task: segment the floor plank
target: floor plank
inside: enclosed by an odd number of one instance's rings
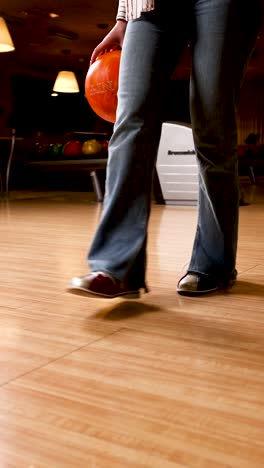
[[[33,311],[30,316],[20,315],[17,311],[0,308],[0,321],[1,331],[0,354],[0,386],[24,374],[39,368],[73,351],[80,347],[93,342],[112,332],[119,327],[117,325],[109,324],[101,324],[95,321],[89,323],[84,319],[72,319],[53,317],[51,321],[45,317],[35,316]]]

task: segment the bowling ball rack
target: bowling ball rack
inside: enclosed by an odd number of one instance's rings
[[[107,133],[89,132],[72,132],[61,135],[40,135],[32,137],[20,137],[16,139],[15,131],[13,131],[11,143],[11,148],[10,153],[7,159],[6,169],[3,173],[1,179],[1,192],[2,196],[9,197],[9,181],[11,170],[14,166],[14,160],[18,159],[23,166],[39,168],[46,170],[63,170],[70,169],[70,171],[83,169],[88,170],[90,175],[97,202],[103,202],[103,194],[97,174],[98,171],[106,169],[108,154],[106,145],[102,145],[102,151],[95,154],[83,154],[82,152],[64,155],[62,149],[67,142],[72,141],[77,141],[83,143],[90,139],[95,139],[102,142],[109,141],[111,135]],[[56,151],[51,150],[56,144]],[[81,148],[82,145],[75,146]]]

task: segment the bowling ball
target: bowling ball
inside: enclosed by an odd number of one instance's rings
[[[66,143],[63,148],[63,152],[64,156],[70,157],[73,156],[73,157],[82,154],[82,146],[83,146],[82,142],[81,142],[77,140],[73,140]]]
[[[103,152],[107,152],[108,150],[109,140],[104,140],[100,141],[100,142],[102,149]]]
[[[53,153],[52,146],[54,146],[48,143],[38,142],[35,145],[34,151],[33,151],[32,155],[31,155],[33,159],[43,160],[47,160],[53,157]]]
[[[46,154],[47,153],[48,145],[46,144],[40,143],[42,142],[37,142],[35,145],[35,153],[38,159],[39,159],[43,158]]]
[[[120,60],[121,52],[120,50],[114,50],[109,52],[108,52],[98,58],[90,67],[87,73],[85,81],[85,91],[86,97],[91,107],[98,116],[107,121],[114,123],[116,119],[117,96]]]
[[[83,154],[89,155],[94,154],[100,153],[102,151],[102,147],[100,143],[100,142],[95,139],[91,139],[89,140],[88,140],[83,143],[82,150]]]
[[[58,157],[59,157],[63,155],[64,145],[62,144],[56,143],[58,144],[53,144],[52,147],[53,156]]]

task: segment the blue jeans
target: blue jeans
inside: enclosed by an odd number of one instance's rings
[[[114,131],[110,142],[103,213],[88,256],[88,262],[92,271],[104,271],[137,287],[145,287],[147,231],[150,212],[152,183],[162,123],[162,110],[170,77],[187,42],[192,45],[192,66],[190,90],[190,105],[192,126],[199,167],[199,197],[197,230],[188,271],[209,275],[222,280],[228,279],[235,270],[237,244],[239,195],[236,148],[237,140],[236,112],[241,81],[259,30],[261,14],[261,0],[183,0],[184,5],[179,9],[179,2],[163,0],[163,5],[151,12],[145,13],[138,19],[128,23],[121,57],[117,115]],[[170,3],[173,10],[168,14],[165,9]]]

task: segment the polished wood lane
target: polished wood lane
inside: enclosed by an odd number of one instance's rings
[[[0,468],[123,468],[127,467],[168,468],[182,467],[223,468],[262,468],[264,457],[264,290],[264,197],[260,190],[252,205],[241,208],[238,259],[239,280],[233,290],[199,298],[180,297],[175,291],[177,280],[185,270],[190,254],[197,215],[195,207],[169,207],[153,205],[149,231],[148,276],[151,292],[138,301],[89,299],[68,294],[65,289],[71,276],[87,272],[86,254],[101,212],[100,206],[80,194],[49,194],[27,199],[21,197],[0,204],[0,319],[1,333],[0,356]]]

